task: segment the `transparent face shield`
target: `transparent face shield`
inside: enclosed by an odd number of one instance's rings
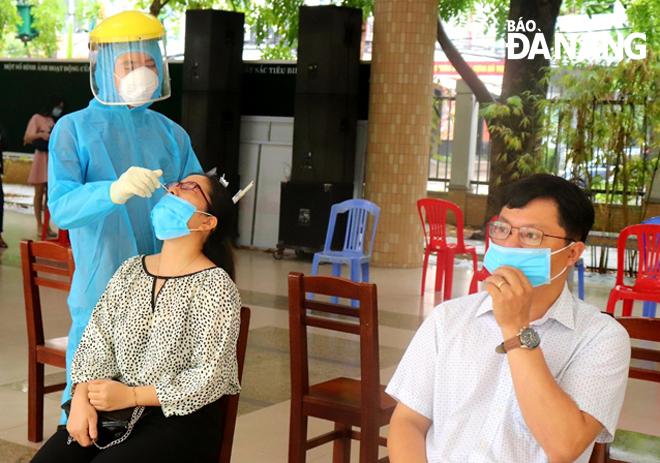
[[[93,96],[102,103],[108,105],[122,105],[139,106],[168,98],[171,94],[169,71],[166,56],[164,39],[156,39],[120,42],[90,42],[90,82]]]

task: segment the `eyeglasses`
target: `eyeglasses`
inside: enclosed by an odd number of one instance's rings
[[[166,189],[170,190],[171,189],[177,187],[184,190],[198,190],[202,195],[210,208],[210,202],[200,185],[193,181],[183,182],[175,181],[165,184]]]
[[[488,229],[490,237],[497,240],[506,240],[512,233],[512,229],[517,229],[520,242],[525,245],[532,247],[540,246],[544,237],[547,237],[566,240],[574,242],[577,241],[571,238],[551,235],[546,234],[542,231],[532,227],[514,227],[505,222],[495,221],[489,224]]]

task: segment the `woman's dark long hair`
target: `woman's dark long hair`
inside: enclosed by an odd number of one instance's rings
[[[58,95],[52,95],[46,102],[39,113],[41,115],[45,117],[51,117],[56,120],[60,117],[54,117],[52,114],[53,109],[57,106],[63,103],[64,108],[63,109],[62,116],[67,105],[65,99]]]
[[[207,238],[202,250],[205,256],[217,266],[225,270],[231,278],[235,281],[235,268],[236,266],[234,253],[229,241],[229,237],[237,214],[236,212],[237,208],[232,200],[232,196],[226,187],[220,183],[217,175],[199,174],[205,176],[210,179],[211,188],[209,192],[210,206],[207,207],[207,212],[217,218],[217,225]]]

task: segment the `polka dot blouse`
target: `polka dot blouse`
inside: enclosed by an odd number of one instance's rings
[[[236,345],[239,331],[241,302],[237,287],[225,271],[219,268],[209,269],[183,276],[166,278],[155,300],[153,296],[157,278],[146,270],[143,256],[135,256],[125,261],[111,279],[105,292],[95,307],[71,364],[71,382],[75,384],[96,379],[113,379],[130,386],[154,386],[165,417],[190,414],[226,394],[238,394],[240,390],[237,374]]]

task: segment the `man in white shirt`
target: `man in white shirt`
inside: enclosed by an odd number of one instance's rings
[[[399,401],[390,424],[388,445],[391,463],[477,463],[588,462],[595,441],[608,442],[612,441],[624,396],[630,359],[630,341],[626,331],[614,319],[572,296],[566,285],[567,271],[582,254],[587,236],[594,222],[594,209],[588,197],[576,186],[558,177],[540,173],[512,184],[503,198],[498,221],[488,226],[491,245],[484,261],[491,274],[484,284],[484,292],[446,302],[435,308],[417,332],[387,389],[388,393]]]

